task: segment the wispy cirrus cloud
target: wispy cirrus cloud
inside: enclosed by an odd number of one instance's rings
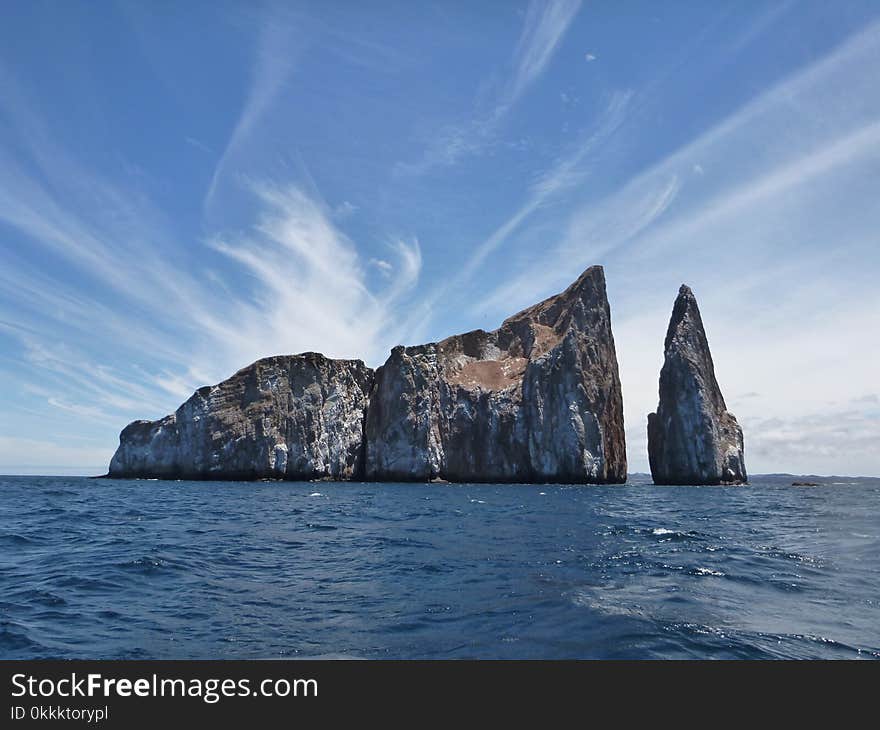
[[[247,353],[295,352],[310,349],[320,342],[325,354],[336,357],[363,357],[375,364],[389,347],[387,332],[394,328],[393,310],[399,299],[415,285],[421,268],[421,256],[417,241],[396,241],[389,247],[398,263],[388,265],[390,275],[382,292],[374,293],[367,287],[365,267],[353,243],[334,226],[325,207],[295,186],[260,184],[253,188],[261,210],[254,225],[243,234],[233,237],[218,234],[209,243],[210,247],[245,267],[253,277],[252,302],[240,302],[233,316],[236,332],[226,332],[227,346],[240,360]]]
[[[547,292],[566,287],[574,272],[585,268],[593,261],[601,261],[606,253],[643,232],[661,218],[675,199],[681,187],[680,178],[673,174],[668,177],[663,185],[641,189],[625,189],[619,198],[609,201],[598,210],[580,211],[572,216],[559,240],[546,255],[547,263],[500,286],[474,304],[475,309],[489,311],[505,311],[514,302],[538,300]]]
[[[563,154],[548,169],[537,175],[527,191],[527,197],[520,207],[488,236],[474,246],[472,252],[455,273],[422,297],[410,316],[410,331],[416,333],[424,332],[437,304],[471,281],[488,259],[508,242],[541,209],[579,184],[590,174],[589,160],[620,128],[626,119],[632,93],[619,92],[611,95],[604,109],[582,134],[577,144]],[[534,272],[528,272],[529,284],[524,288],[522,279],[518,279],[511,286],[534,291]],[[506,286],[496,290],[495,297],[509,306],[505,291]],[[495,298],[477,304],[494,303]]]
[[[871,401],[856,404],[876,375],[876,237],[880,217],[870,182],[880,168],[880,98],[871,70],[880,65],[880,38],[870,9],[854,10],[849,20],[817,7],[657,9],[656,18],[627,18],[595,4],[582,24],[577,1],[528,3],[518,18],[502,8],[477,32],[463,32],[460,23],[489,18],[483,11],[431,10],[388,17],[361,7],[288,9],[276,4],[228,8],[209,21],[193,9],[174,10],[175,34],[162,10],[134,17],[134,52],[96,47],[91,61],[60,32],[46,63],[6,43],[0,55],[0,392],[8,419],[0,438],[21,437],[20,447],[63,452],[65,438],[111,451],[120,427],[133,418],[163,416],[201,384],[216,382],[260,355],[311,349],[381,363],[389,346],[496,323],[516,309],[558,291],[590,263],[605,264],[624,389],[631,466],[644,469],[644,415],[654,408],[665,327],[676,288],[684,279],[698,294],[728,404],[746,426],[747,462],[753,472],[782,465],[774,452],[805,465],[842,463],[824,437],[870,472]],[[398,164],[413,128],[432,138],[410,164]],[[406,174],[443,170],[448,173],[414,180]],[[642,52],[620,61],[632,43]],[[838,415],[852,439],[833,427]],[[75,23],[83,41],[93,30]]]
[[[566,32],[580,9],[581,0],[553,0],[549,1],[533,0],[528,6],[521,33],[514,55],[514,72],[499,103],[499,108],[503,108],[515,102],[529,87],[533,85],[546,69]]]
[[[0,213],[0,250],[5,264],[0,269],[0,337],[18,344],[0,362],[6,388],[17,389],[25,402],[5,409],[19,419],[51,421],[45,412],[74,432],[82,423],[114,433],[129,420],[167,413],[201,384],[216,382],[260,356],[319,349],[331,356],[364,358],[378,365],[399,331],[396,308],[418,281],[422,256],[416,239],[389,239],[385,277],[377,289],[355,245],[335,225],[332,212],[317,196],[292,183],[253,182],[240,194],[253,222],[242,230],[212,234],[200,252],[198,269],[181,257],[175,230],[138,190],[113,185],[54,142],[51,127],[31,109],[24,94],[9,94],[0,103],[2,122],[15,132],[0,144]],[[60,261],[80,284],[63,282],[37,261]],[[5,88],[15,90],[7,73]],[[245,272],[246,282],[231,283]],[[25,168],[22,157],[36,163]]]
[[[385,275],[377,283],[356,245],[337,227],[357,209],[351,203],[332,209],[323,202],[312,180],[300,185],[287,174],[278,181],[265,166],[249,166],[265,120],[281,100],[296,61],[296,26],[293,15],[275,10],[261,25],[251,86],[230,138],[216,165],[204,201],[206,211],[219,202],[234,203],[240,214],[234,229],[207,219],[205,240],[189,240],[137,185],[137,180],[111,179],[62,145],[55,122],[41,114],[9,68],[0,65],[0,248],[4,263],[0,270],[0,338],[5,346],[0,368],[11,404],[3,410],[25,428],[103,434],[105,461],[120,427],[134,418],[157,417],[172,410],[198,386],[222,379],[250,361],[268,355],[318,349],[331,356],[363,358],[378,365],[401,330],[396,310],[418,281],[423,260],[416,238],[388,236],[383,256]],[[51,458],[79,464],[60,446]]]
[[[243,106],[227,143],[217,161],[203,201],[203,209],[206,215],[211,215],[219,187],[224,183],[224,178],[241,158],[260,123],[271,110],[281,95],[294,70],[298,53],[303,49],[304,41],[297,29],[301,19],[291,10],[274,6],[270,12],[259,20],[257,45],[251,83]]]
[[[510,61],[506,81],[488,95],[490,102],[479,106],[467,120],[448,123],[439,130],[425,151],[422,159],[414,163],[398,163],[394,171],[400,175],[419,175],[438,167],[454,165],[463,158],[480,153],[494,138],[503,119],[546,70],[566,33],[581,7],[581,0],[531,0],[525,14],[520,35]]]
[[[74,294],[39,272],[29,272],[23,263],[0,273],[0,308],[15,307],[8,317],[20,323],[2,328],[23,345],[22,356],[34,370],[42,372],[49,406],[72,412],[117,419],[169,409],[180,396],[207,382],[214,382],[256,358],[266,355],[320,349],[330,356],[367,358],[375,366],[391,345],[398,324],[394,314],[399,301],[417,282],[422,264],[418,241],[395,240],[390,244],[384,288],[374,293],[368,285],[366,268],[352,242],[334,226],[324,205],[295,186],[265,183],[252,187],[256,203],[254,224],[242,233],[213,235],[208,250],[236,262],[251,280],[231,298],[228,290],[204,285],[198,280],[176,278],[164,286],[154,286],[152,300],[142,303],[137,290],[119,296],[136,304],[128,315],[80,292]],[[131,368],[101,363],[94,351],[96,333],[108,351],[108,361],[131,358]],[[183,285],[198,292],[198,306],[179,305],[173,287]],[[149,259],[140,263],[134,276],[159,280],[163,270],[152,272]],[[40,238],[39,231],[29,227],[20,229],[33,243],[52,248],[54,241]],[[81,342],[84,348],[50,343],[55,336],[63,342]],[[77,248],[64,254],[76,261]],[[181,338],[190,344],[184,351],[179,348]]]
[[[755,471],[770,468],[781,438],[803,429],[785,453],[805,465],[808,445],[819,445],[826,435],[838,444],[845,433],[815,419],[824,398],[844,402],[851,388],[868,377],[864,368],[878,356],[876,338],[865,338],[880,310],[880,301],[865,272],[877,266],[876,232],[880,215],[861,183],[880,165],[880,102],[871,71],[880,61],[880,24],[874,24],[752,100],[694,140],[627,181],[609,195],[576,206],[561,226],[554,246],[533,254],[518,275],[490,290],[473,310],[505,314],[555,292],[588,264],[605,263],[614,307],[616,340],[625,394],[628,446],[634,468],[646,469],[644,416],[656,406],[658,373],[662,358],[662,339],[676,286],[684,280],[695,286],[707,322],[720,380],[729,394],[752,392],[756,383],[770,396],[728,400],[729,407],[748,425],[747,442]],[[852,417],[850,406],[833,405],[826,418],[855,427],[876,422]],[[870,464],[864,449],[869,440],[861,437],[851,442],[853,463]],[[765,356],[744,361],[739,353],[744,341]],[[858,356],[839,363],[841,352],[858,352]],[[811,463],[820,471],[824,446]],[[764,426],[777,420],[789,426],[773,429]],[[804,337],[803,324],[810,320],[811,334]],[[803,376],[792,378],[792,362]],[[784,402],[786,411],[772,415]]]
[[[483,304],[510,300],[507,295],[516,290],[524,302],[569,278],[572,268],[612,257],[621,250],[644,261],[678,263],[668,257],[671,250],[706,248],[694,245],[697,240],[717,240],[716,230],[728,231],[724,239],[741,241],[729,250],[741,257],[744,246],[755,249],[754,234],[743,236],[743,224],[753,233],[761,230],[752,216],[760,210],[764,223],[784,199],[787,205],[805,204],[803,221],[809,220],[811,199],[829,184],[832,175],[873,164],[880,132],[880,96],[873,92],[870,68],[880,60],[880,23],[849,40],[823,58],[770,89],[691,142],[629,180],[611,194],[576,207],[565,224],[566,231],[550,254],[541,251],[542,276],[536,278],[532,270],[486,297]],[[844,82],[848,88],[846,103],[835,103]],[[811,215],[828,217],[823,207],[816,207]],[[867,220],[854,221],[865,230]],[[760,236],[775,230],[769,224]],[[818,253],[815,245],[807,252]],[[826,199],[836,203],[837,195]]]
[[[504,244],[513,233],[534,213],[555,196],[567,191],[582,180],[590,171],[581,167],[623,124],[632,95],[628,92],[619,92],[612,95],[603,111],[591,127],[586,130],[577,145],[558,159],[555,164],[538,176],[530,188],[528,198],[522,206],[487,238],[476,247],[455,281],[456,285],[470,278],[491,254]]]

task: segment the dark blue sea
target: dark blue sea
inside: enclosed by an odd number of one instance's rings
[[[791,487],[792,477],[760,477],[748,488],[655,487],[638,479],[626,486],[233,483],[94,480],[65,477],[0,477],[0,658],[821,658],[880,658],[880,479],[825,478],[821,487]]]

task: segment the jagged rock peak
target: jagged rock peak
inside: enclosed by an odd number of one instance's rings
[[[319,353],[309,352],[300,354],[269,357],[258,360],[217,385],[199,388],[176,412],[156,421],[135,421],[122,431],[119,446],[110,464],[110,477],[148,477],[193,479],[247,479],[270,478],[295,479],[347,479],[363,477],[363,419],[375,373],[360,360],[330,360]]]
[[[598,266],[589,268],[563,292],[507,318],[496,331],[477,330],[421,346],[395,348],[385,365],[379,368],[366,423],[366,474],[370,479],[526,482],[624,482],[627,475],[620,385],[603,270]]]
[[[716,378],[708,341],[695,296],[688,286],[682,284],[675,302],[664,344],[664,362],[660,376],[658,410],[648,416],[648,451],[652,476],[656,484],[737,484],[748,482],[744,461],[742,431],[734,416],[726,410],[725,402]]]

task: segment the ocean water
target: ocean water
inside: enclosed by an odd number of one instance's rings
[[[791,487],[792,477],[758,477],[749,488],[656,487],[645,482],[619,486],[161,482],[60,477],[0,477],[0,658],[810,658],[880,658],[880,479],[827,479],[822,487]]]

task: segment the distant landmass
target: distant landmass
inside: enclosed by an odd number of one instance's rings
[[[313,352],[260,359],[217,385],[201,387],[171,415],[155,421],[134,421],[123,430],[107,476],[129,478],[249,480],[253,479],[569,483],[624,483],[627,476],[621,387],[603,268],[594,265],[564,291],[510,317],[495,331],[477,330],[424,345],[394,348],[385,364],[374,371],[359,360],[335,360]],[[715,484],[746,483],[742,432],[721,397],[696,300],[689,288],[681,287],[666,338],[658,411],[649,418],[649,453],[653,478],[656,483]]]

